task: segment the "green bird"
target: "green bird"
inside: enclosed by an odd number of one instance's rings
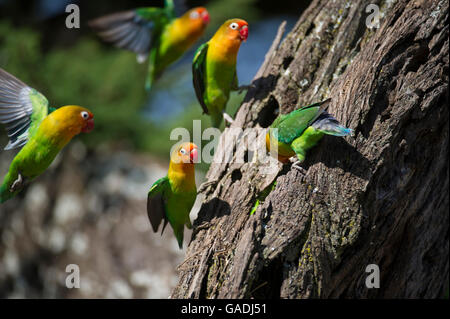
[[[197,160],[198,156],[197,146],[192,143],[184,143],[174,150],[171,155],[170,165],[167,176],[156,181],[151,187],[148,194],[147,208],[148,216],[154,232],[157,232],[162,221],[164,221],[161,234],[163,233],[167,223],[170,223],[181,250],[183,244],[184,228],[185,224],[190,230],[192,227],[189,216],[189,214],[194,204],[197,195],[197,191],[195,181],[195,173],[194,164]]]
[[[0,123],[4,124],[10,140],[5,150],[22,148],[14,158],[0,188],[0,204],[17,195],[27,182],[32,180],[44,172],[62,149],[72,138],[80,133],[89,133],[94,127],[93,114],[88,110],[79,106],[65,106],[57,109],[49,107],[48,100],[40,93],[0,68]]]
[[[227,122],[233,123],[233,119],[229,115],[225,113],[226,106],[230,95],[230,91],[235,90],[241,90],[249,86],[238,87],[238,79],[236,71],[236,65],[238,52],[242,42],[247,40],[248,36],[248,23],[241,19],[232,19],[225,22],[208,42],[200,46],[195,55],[192,66],[193,78],[193,84],[196,94],[198,100],[203,109],[204,113],[210,115],[214,127],[219,128],[224,117]]]
[[[176,18],[175,6],[172,0],[165,0],[165,8],[150,7],[142,8],[116,13],[95,19],[89,22],[90,27],[106,42],[112,43],[117,47],[134,52],[138,55],[138,62],[142,63],[149,57],[148,74],[145,87],[149,90],[156,79],[160,77],[164,70],[171,64],[177,60],[202,36],[210,20],[209,12],[203,7],[197,7],[188,11],[180,17]]]
[[[324,101],[300,108],[289,113],[277,117],[271,126],[266,136],[266,147],[268,151],[277,149],[277,157],[280,162],[287,163],[291,157],[296,156],[298,160],[294,163],[293,167],[303,172],[305,170],[298,165],[305,160],[306,152],[317,144],[324,134],[336,136],[345,136],[351,134],[352,130],[341,125],[333,116],[326,112],[331,99]]]

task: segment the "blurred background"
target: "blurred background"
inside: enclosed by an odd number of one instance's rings
[[[170,131],[179,126],[192,131],[192,119],[202,119],[202,129],[210,126],[210,119],[204,115],[196,99],[192,84],[191,63],[195,50],[200,43],[206,42],[226,19],[240,17],[250,23],[250,37],[240,48],[237,70],[240,84],[249,84],[260,66],[281,22],[287,20],[287,31],[291,28],[310,1],[288,0],[231,0],[185,1],[184,7],[205,6],[211,14],[211,22],[204,37],[181,59],[167,70],[148,94],[144,88],[147,66],[136,62],[135,54],[115,48],[100,41],[87,26],[87,21],[98,16],[139,7],[162,6],[164,1],[48,0],[0,0],[0,66],[46,96],[54,107],[72,104],[88,107],[95,115],[95,131],[76,137],[55,161],[47,172],[37,179],[16,198],[0,206],[0,298],[167,298],[177,281],[177,268],[183,260],[184,251],[179,250],[170,228],[161,236],[151,231],[146,212],[146,195],[151,184],[167,173],[170,147],[176,142],[169,139]],[[81,15],[81,29],[67,29],[65,7],[71,3],[79,4]],[[67,264],[76,264],[80,267],[81,289],[68,289],[65,284]],[[0,151],[0,179],[5,175],[16,151]],[[233,117],[245,94],[233,93],[227,110]],[[207,164],[199,164],[197,171],[197,187],[201,184],[208,168]],[[0,126],[0,146],[7,144],[6,132]],[[202,198],[198,198],[190,218],[195,219]],[[185,247],[189,242],[190,232],[185,233]]]

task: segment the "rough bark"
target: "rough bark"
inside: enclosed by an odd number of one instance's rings
[[[204,199],[185,260],[179,267],[180,280],[171,297],[178,298],[325,298],[440,297],[448,285],[449,264],[448,127],[448,1],[335,1],[317,0],[303,13],[294,28],[279,45],[276,40],[236,116],[233,127],[264,129],[276,118],[276,110],[286,113],[299,106],[332,97],[330,111],[342,124],[354,129],[354,136],[346,138],[325,137],[320,144],[309,152],[304,167],[308,170],[305,176],[287,165],[280,165],[275,174],[267,174],[263,165],[254,158],[242,164],[237,159],[243,156],[252,158],[243,134],[238,145],[223,143],[231,130],[224,131],[216,158],[232,153],[232,162],[211,164],[207,179],[216,183],[202,190]],[[371,30],[366,27],[366,6],[371,3],[378,4],[381,10],[380,28]],[[365,284],[368,264],[376,264],[380,267],[381,280],[379,289],[368,289]],[[250,214],[258,197],[261,201],[254,214]],[[263,190],[271,191],[266,198]]]

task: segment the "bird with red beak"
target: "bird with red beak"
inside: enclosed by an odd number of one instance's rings
[[[184,143],[174,148],[172,153],[168,173],[166,177],[160,179],[153,184],[149,191],[148,195],[147,208],[148,216],[154,232],[157,232],[160,225],[163,221],[162,233],[169,222],[170,223],[181,250],[183,243],[184,225],[192,229],[189,214],[194,204],[197,195],[197,191],[195,181],[195,172],[194,165],[198,159],[198,147],[192,143]]]
[[[89,25],[96,31],[101,39],[123,49],[138,53],[138,62],[142,63],[149,58],[148,72],[145,89],[150,90],[153,84],[162,74],[166,68],[177,60],[194,45],[203,34],[210,21],[210,16],[206,8],[202,7],[192,8],[179,17],[176,16],[174,0],[165,0],[165,8],[151,7],[139,8],[132,10],[110,14],[90,21]]]
[[[242,42],[244,42],[248,39],[249,33],[248,23],[244,20],[240,19],[232,19],[225,22],[208,42],[199,47],[193,61],[193,83],[197,98],[205,113],[211,116],[213,126],[219,128],[224,117],[230,124],[233,120],[229,115],[225,113],[226,107],[228,101],[232,90],[241,90],[249,86],[245,86],[239,87],[237,74],[236,72],[237,56]]]
[[[46,97],[11,74],[0,68],[0,124],[4,125],[10,140],[4,150],[21,149],[14,158],[0,186],[0,204],[15,196],[30,182],[43,173],[50,165],[61,150],[78,134],[91,132],[94,127],[94,115],[86,108],[74,105],[68,105],[56,109],[51,107]]]

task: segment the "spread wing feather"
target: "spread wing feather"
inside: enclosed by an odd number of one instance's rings
[[[173,7],[159,8],[151,8],[141,8],[112,14],[89,21],[89,26],[106,42],[111,43],[120,48],[129,50],[143,56],[148,53],[152,47],[154,43],[153,39],[158,38],[164,26],[174,19]]]
[[[0,68],[0,123],[4,124],[10,141],[4,150],[19,148],[26,144],[28,138],[38,127],[42,121],[49,113],[48,100],[42,94],[28,86],[17,78]]]

